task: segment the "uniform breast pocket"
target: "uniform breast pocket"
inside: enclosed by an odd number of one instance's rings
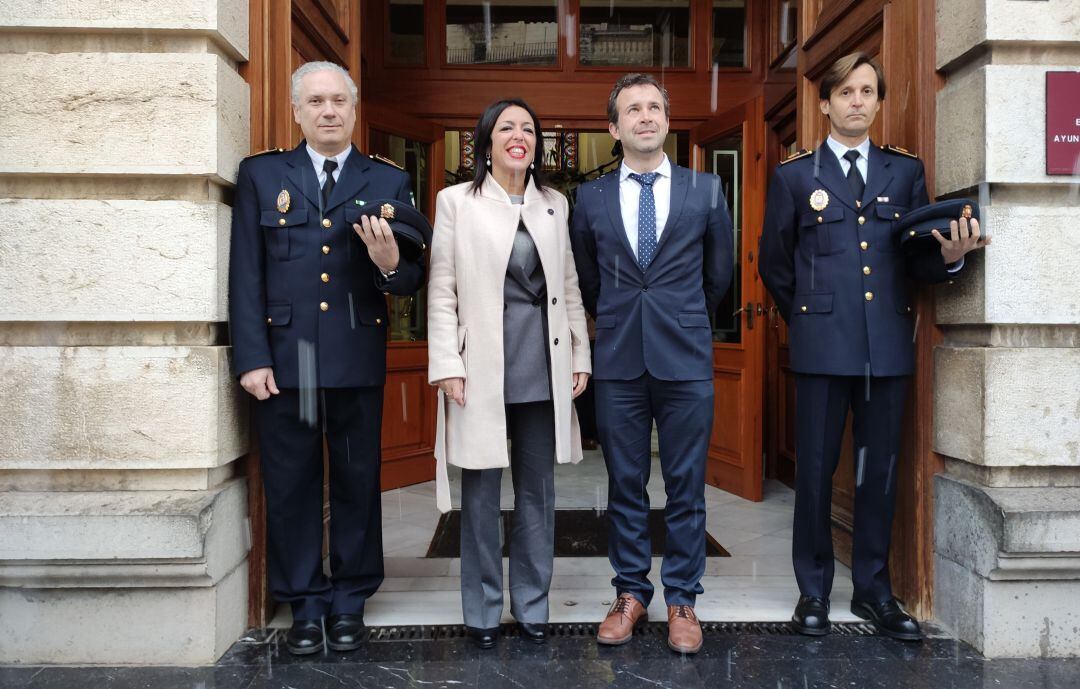
[[[844,210],[839,207],[832,207],[817,211],[813,211],[803,214],[800,219],[800,234],[799,241],[808,243],[809,253],[820,256],[833,254],[841,252],[844,247]]]
[[[260,223],[265,234],[268,251],[271,257],[279,261],[287,261],[301,257],[303,250],[303,243],[294,234],[303,230],[308,218],[307,209],[301,208],[286,213],[282,213],[276,210],[262,211]]]
[[[882,232],[881,236],[875,238],[878,246],[881,250],[891,252],[897,251],[899,247],[899,237],[895,231],[896,223],[904,216],[908,209],[906,206],[883,204],[877,204],[875,214]]]

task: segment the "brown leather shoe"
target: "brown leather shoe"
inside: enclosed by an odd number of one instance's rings
[[[632,594],[622,593],[611,607],[605,619],[598,628],[597,643],[604,645],[622,645],[631,640],[635,628],[647,621],[647,610]]]
[[[686,605],[668,605],[668,645],[673,651],[684,654],[693,654],[698,652],[703,644],[703,639],[701,627],[692,606]]]

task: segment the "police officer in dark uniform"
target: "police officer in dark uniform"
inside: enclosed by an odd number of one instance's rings
[[[760,249],[759,272],[789,327],[791,366],[796,375],[797,468],[792,561],[801,595],[792,620],[800,632],[811,635],[827,634],[834,561],[831,537],[831,487],[849,407],[853,414],[857,466],[852,565],[853,588],[852,613],[872,621],[881,634],[907,640],[921,639],[919,626],[894,599],[889,578],[888,553],[894,508],[905,394],[914,366],[915,321],[908,291],[908,278],[938,283],[961,271],[965,252],[983,246],[977,221],[952,221],[949,238],[933,231],[941,250],[909,254],[901,251],[895,224],[909,210],[928,204],[922,161],[900,148],[872,145],[867,134],[886,92],[881,67],[862,52],[840,58],[821,79],[819,108],[830,120],[830,136],[817,152],[801,152],[779,165],[771,182]]]
[[[387,322],[386,294],[412,295],[425,279],[422,262],[403,259],[386,220],[361,215],[360,208],[372,199],[411,200],[409,176],[398,168],[364,157],[350,142],[356,119],[357,88],[345,70],[330,62],[303,64],[292,77],[292,111],[306,138],[297,148],[251,156],[240,164],[233,211],[230,269],[230,323],[234,367],[243,388],[257,399],[253,408],[267,503],[269,585],[276,600],[291,603],[294,622],[287,636],[287,648],[294,654],[318,653],[326,642],[332,650],[352,650],[360,645],[364,605],[383,580],[380,492],[380,442]],[[330,453],[330,577],[324,576],[321,558],[324,436]]]

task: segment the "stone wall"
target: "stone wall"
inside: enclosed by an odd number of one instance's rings
[[[935,616],[988,656],[1080,656],[1080,421],[1080,252],[1076,252],[1075,226],[1080,208],[1080,176],[1045,175],[1045,72],[1080,70],[1080,5],[1074,0],[937,0],[937,64],[947,80],[937,99],[937,195],[977,198],[993,243],[985,253],[972,257],[961,281],[938,295],[937,318],[946,338],[935,354],[934,449],[950,458],[935,484]]]
[[[212,663],[243,631],[246,625],[248,532],[245,482],[235,476],[235,461],[247,451],[247,408],[230,373],[225,329],[230,210],[225,200],[249,141],[249,89],[236,70],[249,49],[247,0],[179,0],[153,4],[138,0],[12,0],[0,18],[0,119],[7,139],[0,163],[0,449],[0,663]]]

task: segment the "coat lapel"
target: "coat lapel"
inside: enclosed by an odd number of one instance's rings
[[[617,167],[613,172],[601,178],[600,190],[609,218],[612,231],[616,233],[624,248],[635,266],[639,266],[636,256],[628,240],[621,213],[620,192],[620,185],[621,167]]]
[[[359,152],[357,148],[353,146],[350,154],[346,159],[344,167],[331,194],[324,212],[328,213],[338,206],[353,198],[368,185],[369,181],[367,172],[372,165],[368,158]]]
[[[311,159],[306,150],[306,141],[302,140],[298,146],[288,155],[288,163],[291,168],[288,173],[288,178],[303,194],[314,208],[319,208],[320,202],[320,191],[317,177]]]
[[[690,170],[674,165],[671,166],[672,175],[670,189],[670,198],[669,213],[656,249],[653,256],[654,262],[668,239],[673,233],[673,229],[681,216],[688,191]]]
[[[824,141],[815,153],[815,178],[828,188],[832,196],[853,210],[857,210],[853,193],[836,156],[825,141]]]
[[[873,201],[887,188],[893,177],[889,168],[890,164],[889,156],[882,153],[880,149],[871,142],[868,158],[868,166],[867,181],[862,202],[864,208]]]

